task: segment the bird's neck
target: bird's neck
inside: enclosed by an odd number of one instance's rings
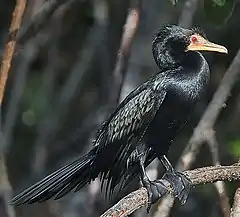
[[[185,77],[186,76],[194,76],[202,74],[206,74],[206,76],[209,72],[209,70],[208,63],[200,52],[192,51],[190,51],[186,53],[179,54],[176,56],[165,53],[165,56],[164,54],[154,55],[154,57],[158,66],[160,70],[160,72],[168,71],[171,73],[179,73],[179,76]],[[178,70],[182,71],[180,74]]]
[[[155,60],[156,63],[161,71],[163,71],[176,68],[180,66],[182,61],[184,60],[185,53],[177,54],[171,53],[171,50],[165,48],[158,45],[154,46],[153,47],[153,56]]]
[[[206,60],[200,52],[192,51],[188,51],[190,52],[187,52],[183,62],[181,64],[182,69],[185,76],[194,77],[200,76],[204,76],[208,77],[209,75],[209,68],[208,64]]]
[[[174,70],[168,70],[167,75],[169,82],[170,85],[171,83],[171,88],[178,94],[182,93],[182,97],[184,95],[186,99],[190,99],[195,102],[198,98],[199,99],[202,94],[206,88],[205,88],[208,84],[210,76],[209,68],[207,62],[200,52],[188,52],[185,59],[179,67]]]

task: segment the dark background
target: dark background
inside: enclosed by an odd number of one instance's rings
[[[14,61],[8,79],[3,106],[3,130],[5,138],[6,165],[10,182],[12,186],[14,194],[38,180],[47,174],[65,164],[90,149],[92,139],[97,128],[108,115],[112,108],[116,106],[114,95],[118,95],[115,89],[114,77],[113,73],[120,44],[123,28],[131,2],[127,0],[79,0],[65,3],[55,11],[44,27],[37,35],[18,45],[14,57]],[[123,87],[121,91],[120,100],[128,93],[158,71],[151,52],[151,41],[155,32],[164,24],[171,23],[188,27],[199,26],[205,30],[209,40],[227,47],[229,51],[228,55],[209,53],[204,54],[207,59],[211,69],[211,82],[206,94],[197,105],[192,119],[177,138],[169,153],[169,158],[173,164],[177,161],[212,96],[240,46],[240,1],[235,1],[235,7],[224,15],[217,15],[218,11],[208,6],[201,0],[188,1],[180,0],[177,6],[173,6],[169,0],[142,0],[139,28],[133,42],[131,53],[129,58]],[[71,193],[59,201],[50,201],[42,204],[26,205],[16,208],[16,216],[21,217],[55,217],[94,217],[99,215],[127,193],[139,187],[138,181],[134,182],[120,194],[115,195],[111,201],[104,198],[104,193],[99,193],[99,184],[97,180],[77,193]],[[223,111],[214,126],[219,147],[220,162],[225,166],[237,161],[240,154],[240,83],[237,79]],[[220,206],[218,193],[212,183],[192,189],[188,202],[184,206],[180,206],[177,200],[171,214],[173,216],[223,216]],[[0,56],[8,39],[8,30],[16,1],[10,0],[0,0]],[[29,0],[23,22],[23,26],[28,24],[45,0]],[[212,164],[212,157],[208,146],[204,145],[198,155],[193,167],[200,167]],[[226,183],[227,193],[231,202],[238,183]],[[187,11],[183,10],[189,2],[196,5]],[[147,216],[144,209],[140,212],[136,212],[134,216]],[[187,14],[191,9],[192,15]]]

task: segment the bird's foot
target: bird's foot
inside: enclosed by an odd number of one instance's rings
[[[181,204],[183,204],[185,203],[188,197],[192,184],[191,180],[190,180],[183,174],[174,170],[170,170],[172,171],[168,171],[163,175],[162,179],[167,181],[172,185],[173,191],[174,196],[180,200]]]
[[[152,205],[153,204],[155,203],[167,193],[169,192],[169,191],[163,180],[159,180],[151,181],[148,179],[144,179],[143,181],[143,185],[147,190],[148,195],[147,210],[148,214],[150,210]]]

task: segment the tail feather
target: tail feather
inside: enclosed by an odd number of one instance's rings
[[[68,193],[68,192],[72,190],[77,186],[78,182],[78,180],[74,180],[72,181],[66,185],[55,195],[54,199],[56,199],[56,200],[62,197]]]
[[[123,150],[117,145],[115,144],[99,151],[97,146],[91,150],[88,154],[59,169],[19,194],[12,199],[11,204],[18,205],[27,203],[30,204],[37,202],[43,202],[51,198],[58,199],[62,197],[71,191],[77,191],[100,175],[100,179],[102,182],[101,189],[105,180],[106,184],[106,195],[109,193],[110,198],[113,193],[116,186],[119,185],[119,190],[125,188],[127,184],[140,174],[140,168],[138,162],[127,168],[125,161],[127,157],[133,151],[129,145]],[[150,151],[144,165],[147,166],[155,157],[154,151]]]
[[[91,163],[95,155],[90,152],[88,154],[61,168],[56,171],[22,192],[16,196],[12,199],[11,203],[15,205],[20,205],[25,203],[29,203],[29,204],[37,202],[43,202],[51,198],[58,199],[60,198],[75,188],[80,186],[82,187],[95,178],[91,172]]]
[[[52,177],[49,177],[50,179],[42,181],[41,181],[32,187],[34,188],[30,190],[31,191],[25,190],[28,192],[22,192],[25,193],[22,197],[26,198],[24,202],[28,202],[28,198],[29,198],[29,202],[35,202],[39,200],[44,201],[48,199],[53,195],[51,194],[53,194],[60,189],[59,187],[66,183],[71,176],[81,165],[76,164],[75,166],[71,166],[69,171],[65,169],[64,169],[63,173],[60,169],[60,174]]]
[[[74,176],[73,176],[71,181],[66,185],[55,195],[54,199],[58,199],[64,196],[70,191],[74,189],[75,192],[79,190],[86,184],[90,181],[91,181],[90,174],[89,176],[89,171],[90,169],[87,170],[85,170],[85,174],[84,175],[83,170],[81,174],[78,173]],[[80,185],[80,189],[79,187]]]

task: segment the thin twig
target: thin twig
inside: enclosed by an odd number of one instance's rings
[[[225,184],[223,181],[217,181],[219,182],[215,182],[214,185],[219,195],[220,203],[221,208],[224,215],[224,217],[229,217],[230,215],[230,210],[229,199],[227,195]],[[207,142],[210,148],[211,154],[212,152],[213,165],[216,166],[220,165],[219,154],[219,145],[216,138],[215,132],[216,131],[212,130],[208,132]]]
[[[125,76],[127,66],[133,41],[136,33],[138,29],[140,16],[141,0],[133,0],[133,5],[129,12],[127,17],[126,22],[122,36],[122,41],[118,53],[117,61],[113,72],[112,79],[110,79],[111,89],[109,92],[109,96],[107,102],[109,108],[105,115],[105,117],[118,105]],[[77,132],[78,138],[81,131],[86,132],[86,130],[83,131],[82,128],[86,128],[90,129],[95,128],[95,126],[99,125],[99,119],[103,117],[99,118],[100,111],[95,111],[89,115],[83,123],[81,128]],[[107,86],[109,85],[104,84]],[[72,89],[72,84],[71,87]]]
[[[237,188],[236,193],[235,191],[234,199],[230,214],[230,217],[240,217],[240,188]],[[240,159],[238,162],[239,165],[240,161]]]
[[[154,217],[163,217],[168,216],[169,213],[174,204],[175,199],[173,195],[171,194],[168,195],[160,201],[158,207],[157,206],[157,210],[154,214]]]
[[[15,36],[18,31],[20,27],[23,15],[25,10],[26,4],[26,0],[18,0],[16,3],[14,11],[13,11],[11,24],[9,30],[9,40],[6,45],[4,51],[3,58],[0,70],[0,108],[2,104],[2,103],[4,95],[5,89],[6,84],[14,53],[16,44]],[[1,173],[0,180],[0,197],[2,197],[0,206],[4,211],[8,217],[15,217],[15,213],[13,207],[9,206],[8,202],[11,196],[11,186],[9,182],[8,177],[3,150],[3,148],[5,140],[4,136],[2,132],[2,127],[1,127],[0,128],[0,143],[1,141],[0,150],[0,175]],[[1,108],[0,109],[0,116],[2,116],[1,112]],[[0,125],[0,126],[2,126],[2,119]]]
[[[238,188],[235,193],[233,206],[232,207],[230,217],[240,217],[240,188]]]
[[[133,5],[128,14],[122,37],[120,48],[118,53],[116,65],[113,74],[114,79],[113,80],[112,86],[114,91],[110,94],[109,103],[110,101],[110,110],[114,108],[115,108],[119,101],[122,88],[127,69],[130,53],[134,38],[138,29],[140,17],[141,5],[141,0],[133,0]]]
[[[12,15],[12,21],[9,30],[9,40],[6,45],[5,48],[3,56],[3,58],[0,70],[0,105],[2,104],[4,93],[6,82],[8,77],[9,69],[10,69],[14,51],[15,50],[16,42],[15,37],[20,27],[23,15],[25,10],[26,4],[26,0],[20,1],[22,0],[18,0],[16,3],[16,5]]]
[[[239,180],[240,178],[240,165],[236,164],[229,166],[213,166],[200,168],[192,170],[186,171],[184,173],[192,182],[193,185],[197,185],[201,184],[212,183],[218,181],[226,181]],[[147,204],[147,200],[148,198],[146,189],[142,187],[142,188],[138,190],[131,193],[122,199],[116,204],[105,212],[105,213],[100,216],[102,217],[122,217],[130,215],[131,213]],[[169,188],[169,193],[171,193],[171,188]],[[170,186],[170,183],[167,184]],[[166,182],[166,180],[162,181]]]

